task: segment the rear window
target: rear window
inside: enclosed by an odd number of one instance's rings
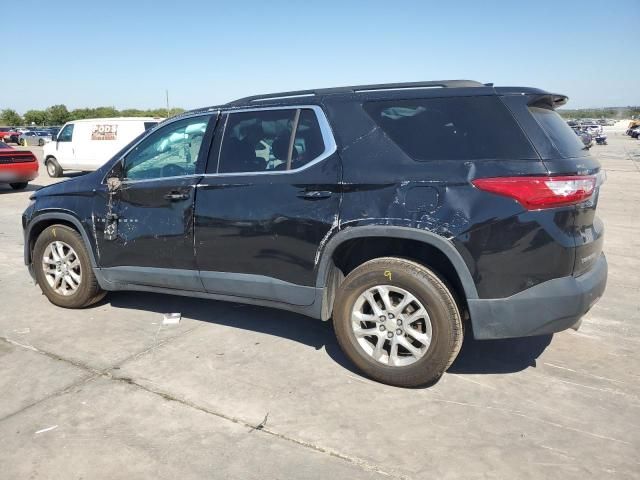
[[[529,107],[529,111],[544,131],[546,135],[558,151],[560,155],[567,158],[585,156],[587,149],[579,138],[556,111],[548,108],[538,107]]]
[[[420,161],[443,160],[498,159],[524,159],[535,158],[535,152],[525,136],[509,112],[496,96],[482,96],[480,97],[457,97],[422,99],[398,100],[365,103],[364,108],[373,119],[394,142],[414,159]]]

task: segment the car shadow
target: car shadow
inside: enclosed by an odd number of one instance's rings
[[[312,347],[317,350],[324,348],[329,357],[344,368],[357,375],[362,376],[343,353],[335,337],[331,322],[324,322],[291,312],[269,308],[187,297],[141,292],[112,292],[94,307],[109,304],[114,308],[140,310],[160,313],[179,312],[185,317],[199,321],[241,329],[292,340]],[[447,372],[457,374],[499,374],[514,373],[536,365],[536,360],[551,342],[552,335],[510,339],[477,341],[470,335],[466,335],[460,353]]]
[[[23,189],[14,190],[9,184],[0,184],[0,194],[16,193],[25,192],[30,192],[38,190],[45,186],[33,183],[30,183]]]

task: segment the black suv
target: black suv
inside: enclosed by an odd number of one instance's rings
[[[245,98],[225,105],[192,111],[167,120],[142,135],[95,172],[38,190],[23,216],[26,264],[50,302],[63,307],[81,308],[100,300],[107,290],[142,290],[277,307],[333,322],[338,341],[350,359],[370,377],[393,385],[410,386],[433,382],[450,366],[460,348],[464,331],[480,340],[546,334],[574,327],[605,290],[607,267],[602,248],[604,226],[594,213],[604,172],[554,109],[568,98],[534,88],[500,87],[463,80],[362,86],[279,93]]]

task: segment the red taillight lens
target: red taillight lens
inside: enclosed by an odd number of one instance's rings
[[[594,192],[596,185],[596,176],[557,176],[553,177],[502,177],[477,179],[472,181],[473,185],[481,190],[513,198],[530,210],[549,208],[576,204],[587,200]]]

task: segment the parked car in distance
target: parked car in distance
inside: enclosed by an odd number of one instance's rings
[[[579,128],[573,128],[574,133],[578,136],[584,145],[587,149],[591,148],[593,145],[593,136],[585,131],[584,131]]]
[[[596,136],[601,135],[603,132],[603,126],[595,123],[587,123],[581,125],[581,129],[586,132],[595,137]]]
[[[4,143],[0,142],[0,183],[9,184],[12,188],[17,190],[26,188],[28,182],[37,177],[39,166],[37,159],[32,152],[25,150],[18,150]]]
[[[367,376],[392,385],[413,386],[435,382],[456,358],[466,334],[480,340],[549,334],[580,325],[581,318],[605,292],[608,265],[602,252],[603,224],[595,215],[603,175],[599,164],[556,111],[568,98],[529,87],[501,87],[463,80],[344,87],[256,96],[175,116],[130,143],[94,172],[37,190],[23,215],[25,263],[46,297],[57,306],[80,309],[99,300],[110,290],[139,290],[269,306],[331,321],[345,355]]]
[[[6,142],[4,143],[8,143],[12,132],[13,132],[13,128],[11,127],[0,127],[0,140]]]
[[[22,146],[43,146],[47,143],[51,141],[52,137],[50,132],[45,130],[32,130],[22,133],[19,137],[19,141],[18,143]]]
[[[52,177],[59,177],[66,170],[94,171],[135,138],[147,130],[157,125],[163,119],[147,117],[122,117],[118,118],[84,119],[72,121],[65,124],[51,142],[45,145],[44,152],[44,160],[47,173]]]

